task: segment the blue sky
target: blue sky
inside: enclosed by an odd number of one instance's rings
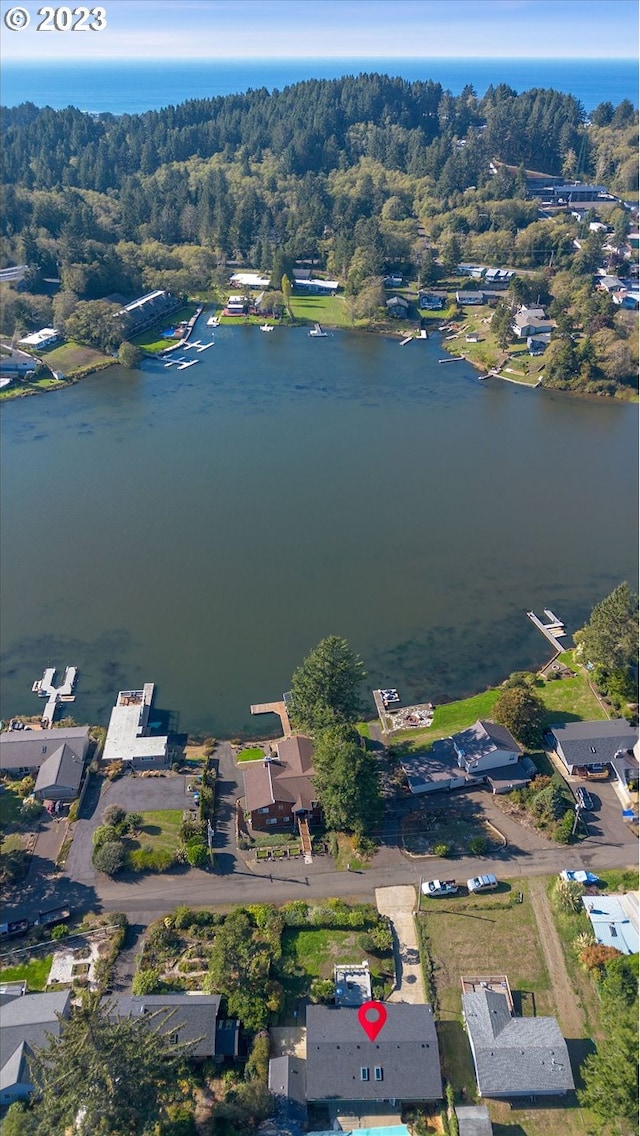
[[[265,59],[272,58],[426,58],[453,57],[628,58],[637,56],[638,32],[638,0],[100,0],[109,24],[104,31],[36,31],[42,0],[24,0],[20,6],[30,14],[30,25],[26,30],[12,31],[2,28],[2,57],[7,60],[157,58]],[[0,0],[2,17],[15,6],[12,0]],[[86,7],[95,7],[93,0],[85,0]],[[61,7],[56,0],[50,0],[51,7]]]

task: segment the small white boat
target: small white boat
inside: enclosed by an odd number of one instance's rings
[[[186,369],[192,366],[197,364],[200,360],[193,359],[191,360],[182,362],[178,367],[177,370],[181,370]]]
[[[260,326],[260,331],[263,332],[272,332],[274,329],[274,325],[270,325],[266,323]]]
[[[212,327],[218,327],[220,322],[219,317],[212,315],[207,321],[207,326]]]
[[[324,331],[319,323],[316,323],[312,329],[308,333],[310,337],[328,337],[328,332]]]

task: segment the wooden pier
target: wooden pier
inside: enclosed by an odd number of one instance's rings
[[[251,705],[250,709],[251,715],[258,715],[268,713],[273,713],[280,717],[284,737],[291,737],[292,731],[285,702],[283,700],[274,702],[257,704]]]
[[[534,625],[545,637],[553,648],[554,652],[551,662],[565,649],[563,644],[558,640],[566,635],[565,625],[548,609],[544,609],[544,614],[551,619],[550,623],[544,624],[540,618],[532,611],[526,612],[527,616]]]
[[[42,679],[35,681],[32,687],[32,691],[42,697],[47,697],[47,702],[42,715],[42,720],[47,722],[50,727],[53,723],[57,705],[62,702],[67,703],[73,702],[75,698],[73,691],[77,677],[77,667],[69,665],[66,669],[62,684],[56,687],[54,683],[56,669],[50,667],[45,669]]]

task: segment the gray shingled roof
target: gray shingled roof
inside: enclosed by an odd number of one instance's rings
[[[558,746],[558,751],[568,766],[606,763],[612,760],[617,750],[632,750],[638,739],[638,728],[630,726],[626,719],[585,722],[574,722],[558,725],[552,725],[550,729]]]
[[[219,995],[191,994],[166,994],[141,996],[125,995],[106,998],[106,1003],[114,1005],[115,1012],[121,1017],[137,1017],[158,1013],[158,1017],[153,1020],[153,1028],[178,1033],[180,1045],[189,1042],[195,1043],[190,1055],[197,1057],[213,1056],[216,1052],[216,1024],[221,999]]]
[[[57,1015],[67,1016],[71,996],[67,990],[52,993],[36,993],[19,996],[4,1002],[0,1019],[1,1087],[6,1090],[21,1077],[23,1061],[26,1054],[25,1045],[31,1048],[46,1046],[48,1034],[59,1036],[61,1028]]]
[[[360,1025],[356,1008],[312,1005],[307,1008],[307,1100],[376,1101],[395,1098],[400,1101],[435,1100],[442,1098],[442,1087],[438,1047],[431,1006],[400,1003],[386,1003],[386,1023],[374,1042],[370,1041]],[[375,1067],[382,1069],[382,1080],[375,1080]],[[361,1068],[368,1068],[368,1081],[361,1078]]]
[[[499,750],[510,752],[522,753],[522,748],[506,728],[493,722],[484,720],[478,720],[469,728],[453,736],[453,740],[457,747],[464,751],[465,758],[472,761]]]
[[[484,990],[471,994],[464,994],[462,998],[464,1014],[475,1065],[479,1092],[485,1096],[507,1096],[521,1094],[562,1093],[575,1088],[566,1044],[555,1018],[516,1018],[511,1016],[506,995],[495,991]]]
[[[77,756],[83,759],[87,749],[89,740],[89,726],[43,730],[11,730],[0,734],[0,769],[11,769],[40,766],[65,742]]]
[[[78,794],[84,766],[84,760],[64,741],[43,763],[40,767],[35,784],[34,791],[36,795],[41,794],[46,795],[50,789],[63,790],[69,790],[69,795],[74,797]]]

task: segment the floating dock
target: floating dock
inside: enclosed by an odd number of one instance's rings
[[[543,623],[541,619],[532,611],[526,612],[527,616],[534,625],[545,637],[554,649],[554,655],[550,661],[552,661],[565,649],[560,639],[566,635],[566,631],[564,623],[560,620],[548,609],[544,609],[544,614],[552,621],[547,624]]]
[[[57,706],[61,702],[68,703],[76,700],[73,691],[77,677],[77,667],[71,666],[66,668],[62,685],[54,686],[56,671],[55,667],[45,669],[42,679],[35,681],[32,687],[32,691],[42,697],[47,697],[47,702],[41,719],[47,721],[50,726],[53,722]]]

